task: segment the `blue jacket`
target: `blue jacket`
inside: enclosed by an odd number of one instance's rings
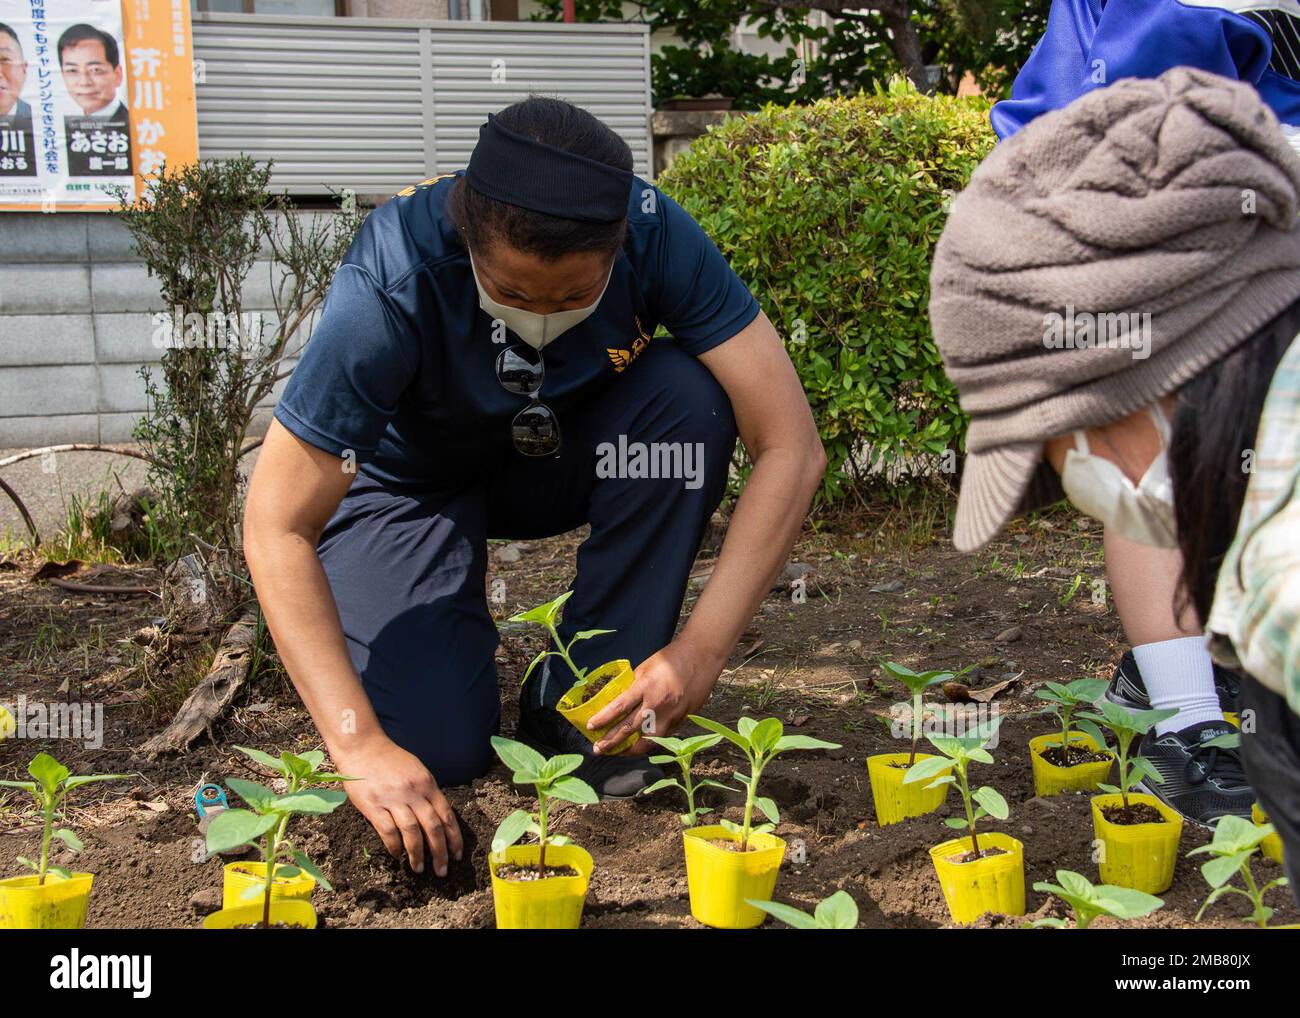
[[[993,106],[990,121],[999,138],[1004,140],[1040,114],[1065,106],[1084,93],[1128,77],[1155,77],[1175,66],[1191,66],[1253,84],[1283,125],[1300,125],[1300,1],[1291,0],[1052,0],[1046,31],[1015,80],[1011,98]]]

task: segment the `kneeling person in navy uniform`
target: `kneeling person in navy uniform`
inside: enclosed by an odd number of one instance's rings
[[[574,679],[562,668],[537,668],[522,691],[519,736],[543,752],[586,755],[580,775],[606,797],[630,795],[659,777],[642,738],[624,754],[609,753],[631,733],[666,734],[704,704],[732,649],[786,559],[825,467],[825,457],[799,380],[770,321],[697,224],[673,201],[634,175],[628,145],[589,113],[556,99],[530,98],[488,119],[466,170],[413,187],[371,213],[334,279],[322,316],[276,411],[249,489],[244,531],[246,558],[279,653],[340,771],[361,778],[344,786],[396,857],[404,850],[417,872],[429,861],[439,875],[462,850],[461,832],[439,786],[467,782],[488,770],[501,707],[494,656],[499,637],[485,596],[488,539],[536,539],[588,526],[560,636],[597,628],[616,631],[573,647],[580,668],[623,657],[637,665],[635,683],[592,723],[616,725],[594,747],[554,709]],[[724,490],[738,434],[753,464],[713,574],[687,622],[676,632],[690,568]]]

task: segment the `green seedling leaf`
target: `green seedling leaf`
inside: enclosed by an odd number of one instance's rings
[[[774,754],[794,750],[831,750],[843,748],[840,744],[831,743],[804,735],[781,736],[775,745]]]
[[[599,802],[599,796],[587,783],[575,777],[566,776],[557,780],[550,788],[550,795],[579,805],[587,805]]]
[[[347,794],[340,790],[311,790],[284,795],[275,799],[270,803],[270,808],[277,812],[313,815],[324,815],[332,812],[347,799]]]
[[[81,852],[84,848],[84,844],[74,832],[65,828],[56,830],[52,832],[52,837],[58,839],[66,844],[68,848],[75,852]]]
[[[54,795],[58,788],[70,775],[70,771],[64,766],[47,753],[39,752],[28,765],[28,772],[49,795]]]
[[[942,757],[928,757],[913,764],[908,768],[903,780],[903,784],[914,784],[929,780],[951,769],[952,763],[949,759]]]
[[[491,847],[492,853],[499,853],[518,842],[533,826],[532,816],[526,810],[516,810],[506,817],[498,827],[492,839]]]
[[[552,624],[558,616],[562,607],[573,594],[571,589],[551,601],[510,617],[509,621],[517,623],[536,623],[545,625]]]
[[[499,757],[505,765],[515,771],[539,775],[547,762],[542,755],[525,744],[499,736],[492,736],[490,742]]]
[[[277,797],[277,793],[271,789],[259,783],[239,778],[229,778],[226,782],[227,786],[233,791],[256,812],[264,812]]]
[[[668,788],[675,788],[684,791],[686,790],[677,779],[665,778],[657,781],[641,790],[639,794],[647,795],[660,790]]]
[[[840,890],[822,901],[816,907],[814,915],[819,929],[856,929],[859,918],[859,911],[855,901],[846,891]]]
[[[814,916],[792,906],[773,901],[764,901],[753,899],[746,899],[747,904],[759,909],[793,928],[800,929],[817,929],[818,925]]]
[[[775,803],[771,798],[759,796],[755,796],[753,801],[756,808],[770,821],[774,824],[780,823],[780,818],[778,809]]]
[[[313,862],[310,858],[300,851],[294,851],[292,856],[300,869],[309,875],[326,891],[333,891],[332,886],[324,874]]]
[[[538,777],[545,780],[554,780],[578,769],[584,763],[584,758],[578,754],[566,754],[553,757],[546,761]]]
[[[279,823],[279,817],[273,814],[260,815],[245,809],[230,809],[217,814],[208,828],[206,836],[206,846],[209,854],[219,854],[255,843],[264,834]]]
[[[1009,807],[1004,797],[990,786],[983,786],[972,793],[972,798],[991,816],[999,820],[1006,820],[1009,815]]]
[[[279,759],[267,753],[257,749],[234,745],[234,749],[248,757],[255,762],[288,778],[290,772],[283,759]]]
[[[739,733],[719,723],[697,715],[688,715],[688,719],[699,726],[719,735],[740,748],[748,755],[751,750],[750,741]]]

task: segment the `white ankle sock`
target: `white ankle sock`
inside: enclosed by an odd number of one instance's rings
[[[1211,659],[1205,645],[1204,637],[1197,635],[1133,647],[1133,653],[1153,707],[1157,709],[1175,708],[1179,713],[1156,726],[1157,734],[1161,735],[1207,721],[1223,719],[1215,684]]]

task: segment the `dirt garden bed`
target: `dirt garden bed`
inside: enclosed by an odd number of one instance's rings
[[[742,714],[781,717],[788,730],[843,744],[838,751],[782,756],[764,776],[765,792],[782,805],[781,837],[790,845],[775,897],[807,909],[838,888],[851,892],[867,928],[927,928],[951,923],[927,850],[953,834],[941,821],[959,808],[955,795],[939,813],[883,828],[875,825],[864,760],[869,754],[903,749],[882,720],[905,693],[878,669],[886,658],[925,668],[977,666],[963,681],[978,691],[1012,679],[995,700],[1004,721],[993,765],[979,768],[978,780],[1001,790],[1012,807],[1009,821],[990,825],[1024,842],[1026,887],[1064,867],[1096,879],[1088,795],[1034,797],[1027,741],[1054,728],[1031,694],[1042,681],[1108,676],[1119,653],[1120,631],[1112,610],[1090,597],[1101,568],[1099,531],[1060,514],[1024,526],[978,557],[959,556],[943,541],[891,539],[886,547],[869,521],[804,535],[781,589],[768,598],[703,713],[731,724]],[[78,772],[134,772],[134,783],[85,789],[69,816],[87,844],[76,866],[96,873],[88,927],[194,927],[220,904],[220,861],[194,862],[200,855],[192,798],[200,781],[263,777],[232,745],[303,751],[319,743],[283,672],[267,666],[228,716],[188,755],[151,762],[135,752],[183,695],[187,677],[151,673],[132,637],[159,612],[151,596],[87,598],[28,580],[36,561],[21,559],[0,567],[0,699],[97,701],[105,704],[103,746],[11,739],[0,744],[0,776],[14,777],[34,751],[45,748]],[[313,899],[324,927],[489,927],[494,921],[485,850],[499,821],[528,802],[499,766],[472,786],[447,789],[467,839],[466,858],[444,879],[414,875],[388,858],[372,829],[349,804],[327,818],[298,820],[302,847],[321,864],[337,890]],[[560,828],[591,852],[596,864],[583,922],[586,927],[699,927],[689,914],[676,792],[588,807],[559,806]],[[488,579],[505,578],[509,603],[493,607],[500,617],[559,593],[570,579],[576,536],[497,550]],[[1191,926],[1208,888],[1185,852],[1208,840],[1208,832],[1188,826],[1165,908],[1130,926]],[[541,637],[510,632],[499,650],[505,734],[514,733],[516,684]],[[35,848],[36,834],[13,795],[0,797],[0,870]],[[700,757],[702,775],[726,781],[743,759],[725,743]],[[1246,909],[1228,898],[1200,925],[1238,928]],[[1027,918],[1065,914],[1058,903],[1030,890]],[[104,582],[153,583],[147,571],[115,568]],[[1300,920],[1281,892],[1274,895],[1278,923]],[[691,587],[696,594],[710,571],[707,548]],[[703,802],[718,808],[738,800],[705,791]],[[980,925],[1018,926],[1027,920],[985,917]],[[1256,867],[1270,880],[1276,864],[1261,860]]]

